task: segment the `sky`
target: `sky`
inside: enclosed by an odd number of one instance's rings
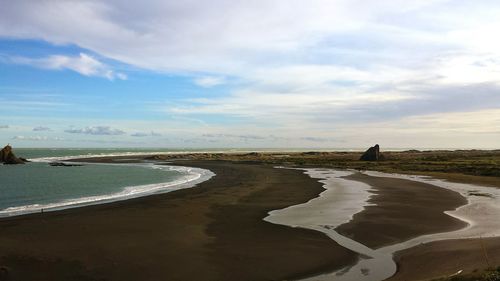
[[[500,2],[492,0],[462,1],[427,0],[411,1],[389,0],[270,0],[100,1],[0,0],[0,142],[18,147],[105,147],[242,148],[362,148],[378,143],[384,148],[499,148],[500,129]]]

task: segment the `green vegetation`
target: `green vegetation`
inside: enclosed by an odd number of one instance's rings
[[[303,155],[292,156],[286,160],[292,162],[299,161],[304,161],[308,164],[316,165],[329,166],[337,168],[348,168],[362,170],[376,170],[388,172],[431,172],[454,173],[477,176],[500,177],[500,151],[433,151],[417,152],[413,151],[403,152],[385,152],[384,155],[386,160],[374,162],[358,161],[360,153],[345,153],[344,155],[337,153],[329,153],[322,156],[324,157],[306,157]]]
[[[158,155],[153,157],[158,160],[187,159],[210,160],[248,161],[280,165],[306,167],[319,167],[343,169],[373,170],[391,173],[399,173],[428,175],[453,181],[467,182],[500,187],[500,150],[463,150],[449,151],[445,150],[435,151],[426,151],[410,150],[399,152],[382,152],[385,160],[372,162],[359,160],[362,152],[316,152],[286,153],[282,152],[276,153],[269,152],[261,153],[256,152],[248,153],[198,153],[178,155]]]

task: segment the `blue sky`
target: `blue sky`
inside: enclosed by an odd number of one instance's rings
[[[496,34],[500,27],[500,4],[495,1],[392,1],[329,0],[297,1],[146,1],[140,5],[116,1],[0,1],[0,142],[26,147],[314,147],[331,148],[364,147],[376,143],[395,148],[497,148],[500,137],[500,40]]]

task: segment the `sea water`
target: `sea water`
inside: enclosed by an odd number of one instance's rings
[[[139,154],[153,152],[148,150],[60,149],[16,149],[16,154],[34,161],[23,165],[0,165],[0,217],[17,215],[36,212],[47,211],[92,204],[102,203],[146,195],[154,193],[166,192],[182,188],[190,187],[209,178],[213,175],[210,171],[196,168],[159,165],[152,163],[118,164],[88,164],[84,163],[80,166],[50,166],[47,159],[58,160],[84,155],[88,157],[99,155],[120,155]]]

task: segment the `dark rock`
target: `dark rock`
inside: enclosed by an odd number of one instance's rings
[[[32,162],[30,161],[26,159],[27,158],[19,157],[19,159],[26,163],[27,162]]]
[[[21,159],[16,157],[14,153],[13,152],[12,148],[10,145],[6,145],[0,152],[0,163],[7,164],[23,164],[26,162]]]
[[[51,166],[56,166],[69,167],[84,166],[81,164],[69,164],[61,162],[52,162],[48,164]]]
[[[360,160],[363,161],[376,161],[383,160],[383,156],[380,152],[380,148],[378,144],[374,145],[376,146],[371,147],[361,156]]]

